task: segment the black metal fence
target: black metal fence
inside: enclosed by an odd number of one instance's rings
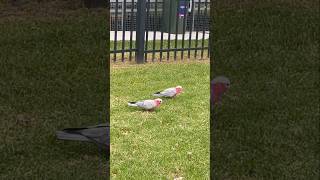
[[[110,35],[111,41],[110,45],[111,59],[115,62],[121,60],[122,62],[134,60],[139,63],[151,61],[156,61],[186,59],[205,59],[209,57],[209,22],[210,14],[209,10],[210,4],[210,0],[177,0],[176,6],[172,7],[172,3],[167,3],[173,0],[149,0],[110,0]],[[168,9],[173,9],[174,14],[168,14]],[[169,24],[167,29],[163,28]]]

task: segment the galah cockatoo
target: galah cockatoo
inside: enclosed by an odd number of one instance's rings
[[[157,107],[159,107],[162,102],[162,99],[158,98],[157,99],[151,100],[146,100],[133,102],[129,102],[128,105],[128,106],[137,107],[141,108],[145,110],[152,110],[156,108]]]
[[[230,80],[227,78],[223,76],[219,76],[215,78],[211,81],[211,104],[213,105],[220,102],[223,94],[229,89],[230,85]]]
[[[169,88],[162,91],[157,92],[153,94],[154,96],[161,97],[174,97],[180,94],[180,92],[181,94],[183,90],[182,86],[177,86],[175,87]]]
[[[80,141],[92,142],[96,144],[100,147],[100,148],[108,150],[105,152],[109,153],[110,139],[110,128],[109,124],[105,123],[106,124],[100,124],[98,125],[81,128],[68,128],[61,131],[57,131],[56,134],[57,138],[61,140],[65,140]]]

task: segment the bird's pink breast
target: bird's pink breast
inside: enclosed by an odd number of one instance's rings
[[[214,103],[219,101],[220,100],[222,95],[227,91],[227,89],[226,85],[225,85],[221,83],[218,83],[213,85],[213,90],[211,96],[213,96],[213,101]]]

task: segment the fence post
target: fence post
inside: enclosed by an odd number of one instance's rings
[[[136,60],[138,64],[143,63],[144,63],[144,55],[145,37],[145,25],[146,7],[146,0],[138,0],[137,3],[137,15],[136,34],[136,47],[137,51],[136,52]]]

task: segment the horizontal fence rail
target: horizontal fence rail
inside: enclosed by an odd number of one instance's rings
[[[110,45],[111,57],[114,62],[120,61],[125,62],[134,60],[139,63],[168,60],[189,59],[200,59],[209,58],[209,34],[210,0],[110,0]]]

